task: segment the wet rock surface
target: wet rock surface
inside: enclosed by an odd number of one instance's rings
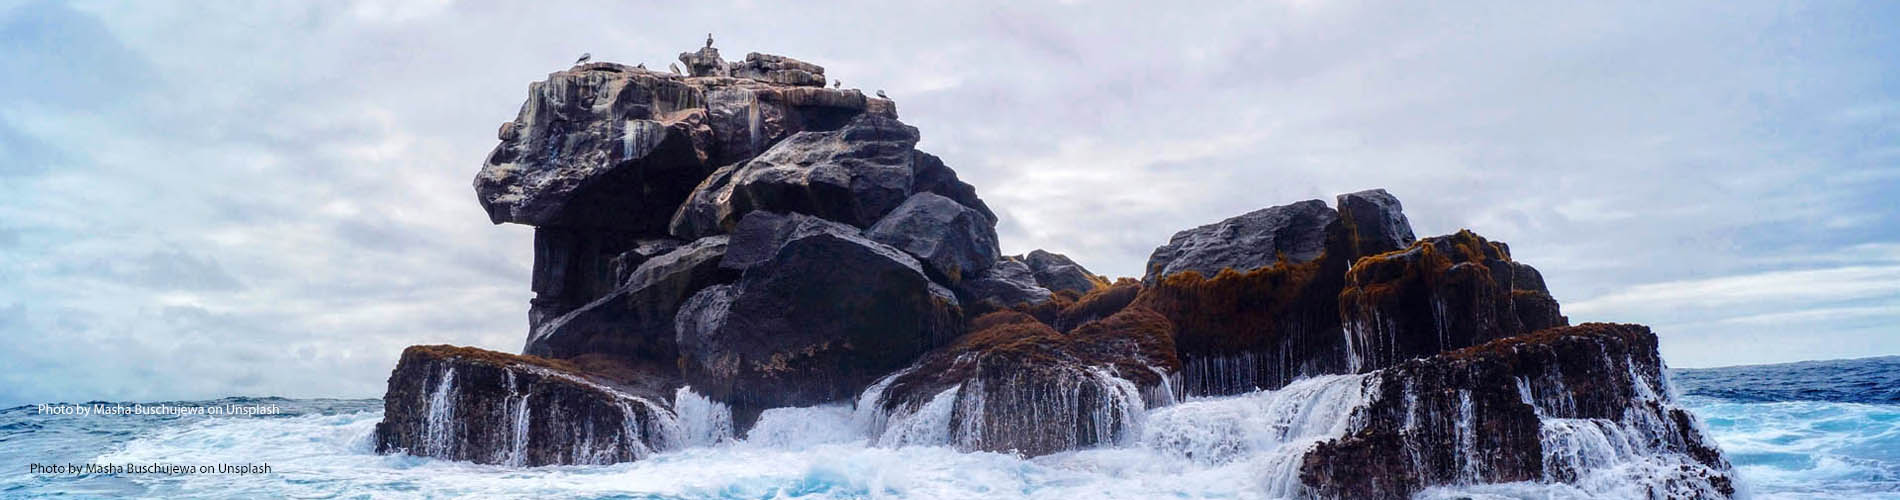
[[[1568,325],[1540,272],[1512,258],[1509,247],[1466,231],[1418,240],[1396,196],[1380,188],[1265,208],[1178,233],[1154,250],[1140,278],[1107,279],[1063,255],[1041,250],[1003,257],[997,235],[998,215],[942,159],[916,149],[921,132],[898,119],[893,101],[826,86],[823,67],[788,57],[755,53],[730,63],[709,45],[680,55],[686,75],[609,63],[581,64],[536,83],[474,180],[476,196],[492,222],[535,226],[527,356],[445,346],[412,346],[391,375],[377,450],[504,465],[607,464],[744,436],[767,409],[855,403],[853,417],[877,446],[931,445],[1038,456],[1091,447],[1142,446],[1209,465],[1277,446],[1260,486],[1271,495],[1326,498],[1403,498],[1433,486],[1522,481],[1595,485],[1637,480],[1654,497],[1726,497],[1735,493],[1728,464],[1668,394],[1653,334],[1638,325]],[[1190,396],[1264,414],[1213,418],[1206,425],[1253,429],[1247,440],[1199,428]]]
[[[1137,437],[1138,422],[1148,405],[1171,403],[1174,397],[1166,376],[1176,368],[1167,320],[1150,311],[1133,308],[1083,325],[1066,335],[1030,316],[1014,311],[994,312],[974,320],[973,331],[954,344],[925,356],[915,364],[881,381],[860,398],[860,405],[876,405],[875,439],[887,444],[940,444],[967,450],[1006,452],[1035,456],[1093,446],[1125,443]]]
[[[740,224],[746,229],[734,234],[725,266],[743,266],[743,277],[720,299],[695,300],[696,317],[709,318],[679,331],[680,361],[686,381],[701,393],[732,404],[740,420],[763,409],[784,406],[805,406],[849,398],[878,377],[900,368],[925,351],[957,335],[961,313],[953,298],[930,290],[932,285],[918,261],[901,251],[867,239],[851,226],[805,215],[755,212]],[[727,306],[723,313],[716,309],[718,302]]]
[[[405,350],[389,381],[384,420],[375,427],[375,447],[380,453],[396,452],[481,463],[523,466],[566,464],[604,464],[635,460],[675,447],[674,416],[661,403],[671,381],[648,373],[633,374],[622,367],[604,367],[453,346],[414,346]],[[619,380],[602,373],[617,373]]]
[[[1424,239],[1405,249],[1359,259],[1347,273],[1345,288],[1338,296],[1351,347],[1350,365],[1355,371],[1387,366],[1396,362],[1566,324],[1534,268],[1511,261],[1507,248],[1466,230],[1455,234]],[[1516,282],[1520,275],[1526,278],[1522,286]]]
[[[1654,334],[1641,325],[1595,324],[1556,328],[1398,364],[1376,374],[1377,396],[1353,413],[1354,429],[1344,437],[1319,444],[1302,459],[1301,480],[1323,498],[1407,498],[1428,486],[1526,481],[1577,483],[1584,481],[1627,481],[1633,484],[1650,483],[1649,498],[1725,498],[1735,494],[1732,468],[1686,411],[1671,401]]]

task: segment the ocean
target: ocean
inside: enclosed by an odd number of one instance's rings
[[[0,411],[0,464],[12,471],[0,476],[0,497],[153,498],[622,498],[639,499],[910,498],[1269,498],[1285,488],[1284,465],[1332,422],[1316,412],[1275,416],[1286,393],[1322,390],[1339,376],[1299,382],[1285,389],[1221,398],[1203,398],[1149,411],[1141,439],[1115,446],[1026,459],[1004,454],[968,453],[928,446],[888,447],[869,444],[848,405],[779,409],[765,413],[749,438],[663,453],[645,461],[604,466],[503,467],[373,453],[371,432],[382,416],[380,400],[249,398],[143,404],[92,402],[23,406]],[[1900,499],[1900,357],[1673,371],[1679,401],[1694,411],[1737,467],[1744,492],[1755,498]],[[1627,490],[1530,483],[1431,489],[1422,498],[1621,498]]]

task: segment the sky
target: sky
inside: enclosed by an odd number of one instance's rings
[[[470,183],[533,82],[589,51],[599,60],[663,67],[712,32],[728,58],[758,50],[813,61],[847,86],[888,91],[906,122],[998,212],[1005,252],[1052,249],[1106,276],[1139,276],[1148,254],[1174,232],[1256,209],[1380,186],[1397,195],[1420,236],[1468,229],[1511,245],[1515,258],[1541,269],[1571,320],[1651,324],[1672,367],[1695,367],[1900,354],[1900,107],[1900,3],[1594,2],[1361,3],[1314,0],[1221,4],[1130,2],[838,3],[388,1],[278,2],[0,2],[0,406],[54,401],[203,399],[228,396],[379,397],[402,347],[443,342],[517,352],[525,339],[532,228],[487,223]]]

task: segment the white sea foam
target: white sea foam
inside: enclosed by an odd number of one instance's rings
[[[686,447],[707,446],[734,439],[734,428],[730,408],[725,404],[713,401],[696,393],[689,387],[681,387],[676,391],[673,409],[677,422],[680,444]]]
[[[209,419],[150,430],[93,460],[112,463],[177,462],[183,457],[209,463],[270,463],[273,474],[241,476],[211,474],[133,477],[136,496],[254,498],[370,495],[379,498],[460,497],[600,498],[1277,498],[1297,493],[1297,467],[1301,454],[1315,442],[1349,431],[1351,411],[1372,395],[1364,374],[1303,379],[1283,389],[1218,398],[1195,398],[1146,412],[1138,439],[1121,446],[1095,448],[1026,459],[1006,454],[962,452],[942,445],[876,446],[850,406],[838,405],[767,410],[743,440],[718,432],[724,409],[686,391],[677,396],[687,406],[677,424],[695,429],[708,443],[654,453],[642,461],[601,466],[510,467],[373,453],[370,437],[381,411],[269,418]],[[1694,404],[1758,498],[1889,498],[1899,490],[1900,407],[1828,403],[1733,403],[1702,401]],[[1574,485],[1548,481],[1440,487],[1419,494],[1424,499],[1608,499],[1642,495],[1635,482],[1676,464],[1647,455],[1626,430],[1605,420],[1546,418],[1543,433],[1551,463],[1567,463],[1587,471]],[[1526,393],[1549,404],[1546,385],[1533,377]],[[933,420],[949,412],[934,409],[903,417]]]

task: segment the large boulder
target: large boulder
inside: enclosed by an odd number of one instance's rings
[[[981,450],[1035,456],[1082,448],[1127,443],[1138,436],[1141,416],[1147,407],[1173,403],[1176,395],[1167,382],[1178,366],[1171,343],[1171,329],[1166,319],[1146,309],[1131,308],[1063,333],[1023,313],[1003,310],[975,319],[972,332],[953,344],[928,354],[913,365],[879,381],[859,398],[859,411],[867,416],[876,442],[883,445],[949,445],[965,451]]]
[[[703,287],[736,280],[736,273],[720,269],[720,263],[726,253],[728,237],[722,235],[703,238],[646,260],[630,273],[623,284],[611,293],[582,307],[542,324],[531,333],[523,352],[530,355],[567,358],[588,354],[607,354],[642,362],[655,362],[671,366],[679,354],[675,344],[674,320],[680,304]]]
[[[521,466],[565,464],[604,464],[637,460],[678,446],[679,424],[661,396],[670,390],[667,380],[610,367],[507,354],[473,348],[438,345],[406,348],[390,377],[384,400],[384,419],[376,425],[374,436],[376,451],[482,463]]]
[[[1350,345],[1349,367],[1355,371],[1377,369],[1402,361],[1565,324],[1534,268],[1512,261],[1506,246],[1488,241],[1468,230],[1451,235],[1420,240],[1404,250],[1360,258],[1346,274],[1345,288],[1339,294],[1340,313]],[[1516,278],[1524,276],[1526,283],[1520,286]]]
[[[1177,233],[1151,256],[1136,304],[1163,314],[1176,326],[1175,340],[1183,365],[1183,387],[1191,395],[1227,395],[1281,387],[1299,378],[1350,372],[1337,311],[1337,296],[1347,262],[1353,257],[1351,240],[1336,212],[1317,199],[1271,207]]]
[[[946,197],[982,213],[993,223],[998,220],[993,211],[976,195],[974,187],[960,180],[955,171],[944,164],[942,160],[934,155],[918,151],[913,151],[913,192],[930,192]]]
[[[1340,221],[1351,236],[1351,251],[1356,255],[1371,255],[1406,248],[1416,240],[1408,219],[1404,216],[1400,201],[1382,188],[1343,194],[1335,198]]]
[[[716,169],[694,188],[671,218],[669,230],[676,238],[696,238],[731,231],[739,220],[752,210],[805,213],[862,228],[870,227],[915,193],[934,193],[980,213],[993,228],[997,216],[976,196],[974,188],[963,182],[937,157],[912,149],[918,139],[917,130],[885,115],[846,107],[851,113],[830,121],[818,118],[813,110],[831,100],[815,97],[835,89],[800,88],[757,93],[766,103],[797,99],[814,99],[818,102],[795,108],[807,122],[790,126],[776,125],[772,111],[750,117],[755,133],[746,136],[772,136],[789,131],[797,132],[773,142],[754,157]],[[846,100],[844,105],[861,102]]]
[[[795,133],[749,160],[735,166],[725,180],[701,183],[679,209],[671,228],[676,236],[685,237],[732,229],[743,216],[754,210],[804,213],[866,229],[913,194],[912,146],[919,140],[916,129],[889,118],[862,114],[841,129],[831,131]]]
[[[1019,305],[1034,306],[1050,302],[1053,293],[1039,284],[1029,266],[1015,257],[1003,257],[982,272],[957,284],[965,305],[966,311],[975,314],[1014,307]]]
[[[609,265],[613,279],[612,283],[617,287],[626,283],[631,274],[647,261],[659,256],[670,252],[688,242],[670,238],[643,238],[635,241],[632,247],[609,260]]]
[[[1167,244],[1157,248],[1151,255],[1142,282],[1151,285],[1162,277],[1193,270],[1205,276],[1213,276],[1225,268],[1243,272],[1273,265],[1282,259],[1297,264],[1314,260],[1325,252],[1329,226],[1338,221],[1338,214],[1321,200],[1309,200],[1292,204],[1265,208],[1221,221],[1176,233]]]
[[[1371,383],[1378,388],[1345,420],[1352,424],[1340,437],[1320,443],[1304,456],[1299,468],[1306,498],[1405,499],[1430,486],[1531,481],[1590,486],[1594,489],[1621,485],[1621,498],[1728,498],[1736,493],[1732,468],[1712,441],[1702,434],[1694,416],[1671,398],[1654,334],[1641,325],[1589,324],[1547,330],[1401,363],[1374,373]]]
[[[962,282],[965,276],[975,276],[994,264],[1000,253],[993,223],[985,214],[936,193],[922,192],[912,196],[864,232],[870,239],[905,251],[921,260],[934,275],[949,283]]]
[[[1104,279],[1092,273],[1064,255],[1038,249],[1018,258],[1029,266],[1039,285],[1052,291],[1070,291],[1078,294],[1084,294],[1108,284]]]
[[[955,335],[961,313],[948,291],[932,285],[918,261],[898,250],[862,237],[856,228],[806,215],[751,212],[733,235],[724,265],[744,273],[735,285],[704,290],[679,312],[677,329],[683,377],[698,392],[731,405],[742,429],[762,409],[785,406],[804,406],[846,399],[878,377],[900,368],[927,350]]]
[[[530,96],[515,120],[503,125],[499,137],[502,141],[490,155],[474,182],[480,202],[494,223],[512,222],[529,225],[611,229],[652,234],[662,233],[673,210],[709,171],[707,152],[714,135],[702,106],[703,90],[670,76],[617,65],[591,65],[550,74],[548,80],[530,85]]]

